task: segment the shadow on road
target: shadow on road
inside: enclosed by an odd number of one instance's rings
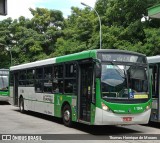
[[[10,105],[8,102],[0,101],[0,105]]]
[[[147,124],[143,126],[147,126],[160,129],[160,123],[158,122],[151,122],[151,121]]]
[[[44,119],[50,121],[52,121],[59,124],[63,124],[62,119],[55,117],[43,114],[31,111],[26,111],[22,114],[30,115],[38,118]],[[20,112],[18,108],[16,109],[13,110],[19,112]]]
[[[129,134],[134,134],[139,133],[138,131],[130,129],[125,128],[122,126],[117,126],[105,125],[101,126],[103,125],[99,126],[91,126],[78,123],[74,123],[74,127],[73,125],[74,128],[82,131],[85,132],[89,133],[93,135],[114,135]]]
[[[101,126],[92,126],[79,123],[74,122],[72,128],[88,133],[94,135],[115,135],[128,134],[132,134],[141,133],[135,130],[125,128],[122,126],[107,126],[109,125]],[[33,116],[39,118],[53,122],[63,125],[62,119],[60,118],[55,117],[39,113],[30,111],[25,112],[24,114]],[[17,110],[14,109],[14,111],[20,112],[17,108]]]

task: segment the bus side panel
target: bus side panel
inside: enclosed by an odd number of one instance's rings
[[[152,101],[152,109],[150,119],[150,121],[159,121],[158,116],[158,110],[159,112],[158,107],[158,98],[153,98]]]
[[[36,95],[35,94],[34,87],[18,87],[18,98],[23,97],[24,103],[24,109],[26,110],[35,111],[33,105],[33,101],[32,96]]]
[[[100,95],[101,91],[100,86],[101,80],[97,78],[96,81],[96,100],[95,115],[94,124],[97,125],[102,125],[103,120],[102,122],[102,116],[103,114],[101,108],[102,108],[101,101],[102,101],[101,98],[101,93]]]
[[[35,93],[35,91],[34,87],[19,87],[19,99],[21,95],[22,96],[24,100],[24,109],[27,110],[33,111],[45,114],[54,116],[54,94],[42,93]]]
[[[54,100],[55,104],[54,105],[54,115],[57,117],[61,117],[61,108],[62,104],[61,106],[62,102],[62,96],[64,95],[56,94],[55,93]]]
[[[35,104],[35,111],[38,112],[43,113],[45,114],[54,116],[54,94],[48,93],[36,93]]]
[[[95,104],[91,104],[91,125],[94,125],[95,121],[95,114],[96,108]]]
[[[72,121],[77,121],[77,107],[76,109],[77,105],[77,97],[75,96],[65,95],[59,94],[55,94],[54,99],[55,102],[54,107],[54,113],[56,114],[53,114],[57,117],[62,117],[62,109],[63,111],[62,106],[65,104],[69,104],[71,108],[72,112]]]
[[[15,105],[14,104],[13,91],[13,86],[10,86],[9,89],[9,102],[11,105]]]
[[[71,105],[72,113],[72,121],[77,121],[78,115],[77,106],[78,108],[77,101],[77,97],[76,96],[72,96],[72,101]]]

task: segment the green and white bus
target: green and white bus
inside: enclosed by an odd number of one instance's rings
[[[63,121],[66,126],[71,126],[72,121],[84,123],[90,125],[102,125],[143,124],[147,124],[149,120],[151,109],[151,99],[149,82],[148,67],[146,56],[138,53],[120,50],[111,50],[91,50],[59,57],[43,60],[11,67],[10,72],[11,77],[10,80],[10,101],[14,106],[19,106],[21,113],[25,110],[29,110],[53,116],[63,118]]]
[[[0,69],[0,101],[4,101],[8,102],[8,98],[9,94],[8,90],[9,82],[8,84],[9,79],[8,81],[9,73],[9,69]]]
[[[149,65],[150,70],[150,74],[152,78],[151,77],[152,87],[152,101],[153,99],[151,114],[150,120],[154,122],[160,122],[160,56],[159,55],[155,56],[147,57],[147,58]]]

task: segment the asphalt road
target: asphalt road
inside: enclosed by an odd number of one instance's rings
[[[84,142],[84,141],[80,140],[80,138],[86,135],[89,139],[93,137],[95,139],[91,141],[89,140],[85,141],[87,143],[87,142],[91,142],[93,143],[98,141],[99,143],[103,142],[104,143],[111,142],[109,143],[116,142],[126,142],[130,143],[135,142],[142,142],[140,143],[147,142],[160,142],[160,141],[153,140],[155,141],[143,140],[138,141],[130,140],[125,140],[121,141],[115,140],[105,140],[105,137],[114,136],[121,136],[139,134],[137,135],[154,134],[160,134],[160,124],[154,123],[147,125],[139,125],[117,126],[90,126],[82,124],[76,123],[75,122],[73,128],[69,128],[64,126],[61,119],[41,114],[33,112],[20,113],[18,108],[3,102],[1,102],[0,105],[0,134],[34,134],[32,135],[41,134],[58,134],[63,135],[59,137],[58,135],[54,136],[61,139],[62,136],[62,140],[56,140],[56,142],[74,142],[76,141],[72,140],[72,139],[66,141],[63,137],[67,137],[64,135],[69,135],[69,137],[76,137],[76,135],[78,139],[76,142]],[[53,142],[51,141],[46,141],[49,142]],[[15,141],[16,143],[19,141]]]

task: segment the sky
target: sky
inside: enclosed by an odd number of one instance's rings
[[[32,18],[32,16],[29,10],[29,8],[36,8],[36,7],[52,9],[59,10],[63,12],[63,15],[66,19],[67,17],[67,16],[71,14],[71,8],[72,6],[81,8],[85,8],[83,7],[85,6],[81,5],[81,2],[83,2],[88,5],[92,7],[94,7],[96,0],[7,0],[8,9],[8,13],[7,16],[0,16],[0,20],[5,19],[8,17],[11,17],[12,19],[16,19],[20,17],[21,16],[25,16],[27,18]]]

